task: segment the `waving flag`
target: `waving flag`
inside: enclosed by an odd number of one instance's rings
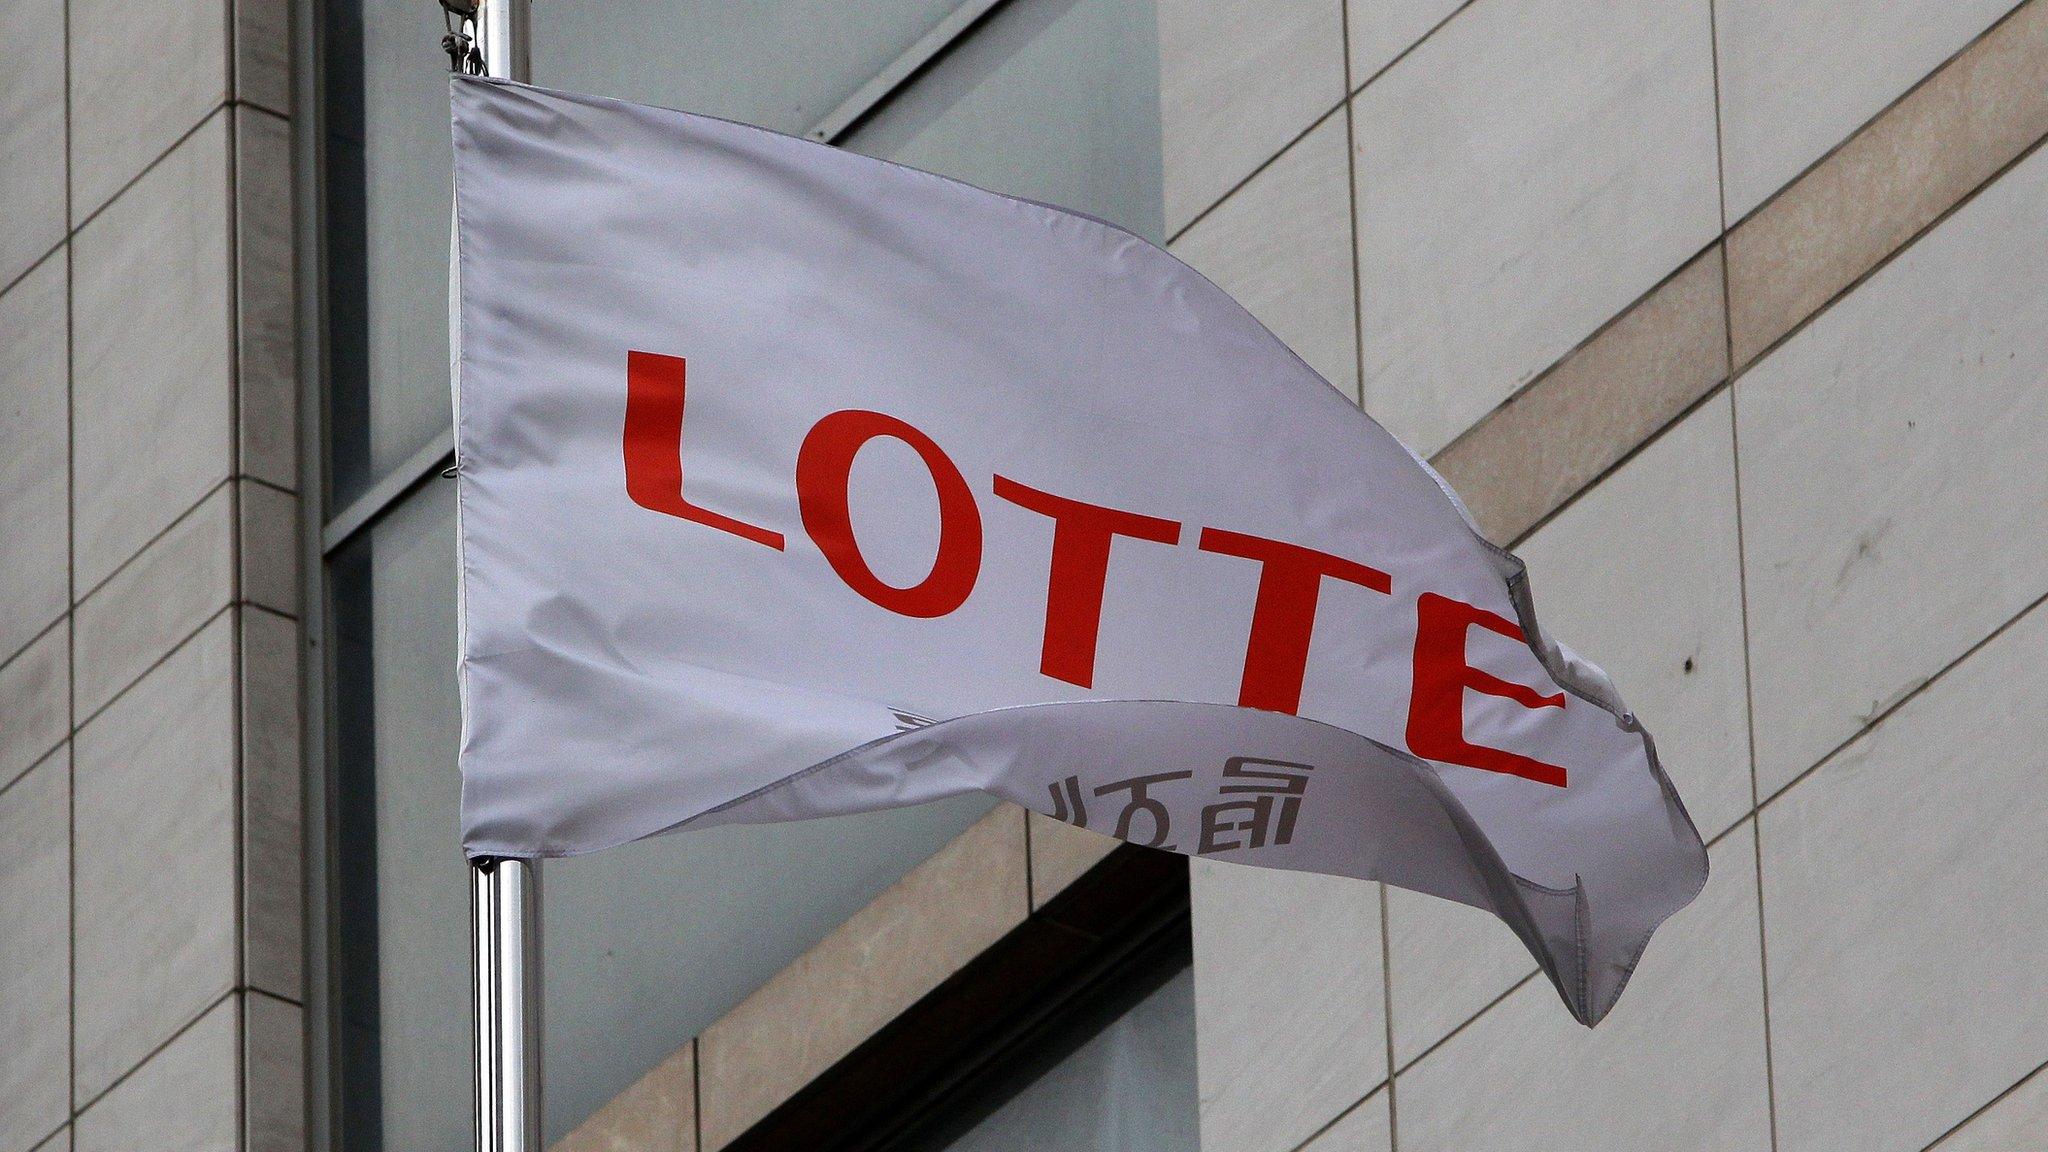
[[[1152,244],[1100,221],[794,138],[708,118],[490,80],[453,81],[459,255],[457,423],[465,846],[473,855],[567,856],[693,825],[801,819],[986,791],[1075,824],[1178,853],[1384,881],[1491,910],[1518,932],[1579,1020],[1593,1024],[1613,1005],[1655,927],[1699,892],[1707,875],[1704,848],[1642,730],[1605,676],[1539,631],[1521,562],[1484,541],[1444,482],[1213,285]]]

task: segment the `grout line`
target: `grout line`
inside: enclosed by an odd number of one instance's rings
[[[27,279],[53,257],[63,251],[71,238],[68,233],[54,244],[37,256],[24,270],[6,282],[4,286],[0,286],[0,296],[4,296]]]
[[[245,983],[238,988],[246,996],[260,996],[291,1007],[304,1008],[303,1001],[271,991],[255,985]]]
[[[77,607],[105,588],[141,559],[143,555],[177,529],[224,488],[231,488],[236,478],[230,475],[215,482],[191,504],[181,511],[168,523],[131,551],[128,557],[97,582],[81,596],[76,596],[74,568],[73,578],[75,598],[71,607]],[[235,511],[231,508],[231,518]]]
[[[1363,256],[1358,221],[1358,149],[1353,94],[1351,30],[1351,0],[1341,0],[1340,13],[1345,97],[1340,105],[1344,117],[1346,185],[1346,219],[1353,292],[1354,381],[1353,400],[1363,411],[1365,390],[1365,332],[1363,324]],[[1387,885],[1379,882],[1377,889],[1382,969],[1381,995],[1385,1077],[1383,1083],[1387,1098],[1389,1152],[1399,1152],[1400,1142],[1398,1126],[1389,905]],[[1371,1098],[1372,1091],[1334,1117],[1302,1144],[1311,1143]]]
[[[76,737],[79,725],[77,714],[76,541],[75,303],[74,214],[72,144],[74,128],[71,95],[71,0],[62,0],[65,236],[61,244],[65,263],[64,271],[66,474],[66,603],[63,619],[67,624],[66,650],[67,682],[64,705],[71,748],[66,757],[67,825],[67,930],[66,1113],[74,1124],[82,1109],[78,1108],[77,1040],[77,903],[77,774]]]
[[[1759,814],[1838,758],[1843,752],[1880,726],[1901,709],[1944,678],[1955,669],[2038,609],[2048,604],[2048,592],[2044,592],[1944,664],[1920,683],[1878,712],[1862,722],[1858,729],[1761,801],[1756,810]]]
[[[240,88],[239,66],[239,0],[226,0],[222,4],[222,17],[224,25],[224,44],[225,51],[224,70],[225,90],[231,102]]]
[[[1309,124],[1294,135],[1276,151],[1267,157],[1166,238],[1160,247],[1168,248],[1228,201],[1337,112],[1348,107],[1348,100],[1341,101],[1317,114]]]
[[[1342,11],[1345,22],[1343,27],[1345,94],[1338,104],[1317,114],[1311,123],[1218,196],[1167,237],[1162,247],[1169,246],[1236,193],[1340,108],[1348,108],[1353,99],[1477,1],[1464,0],[1457,9],[1444,17],[1363,82],[1353,87],[1350,69],[1348,0]]]
[[[1290,1148],[1289,1152],[1302,1152],[1362,1107],[1384,1089],[1388,1092],[1391,1109],[1392,1082],[1388,1080],[1376,1084],[1363,1095],[1338,1111],[1334,1116]]]
[[[1037,911],[1037,902],[1033,880],[1033,842],[1031,810],[1026,808],[1023,816],[1024,832],[1024,876],[1027,900],[1025,908],[1026,918],[1032,916]]]
[[[1358,156],[1355,110],[1348,98],[1344,104],[1347,189],[1346,219],[1350,245],[1350,261],[1352,274],[1354,358],[1355,364],[1354,399],[1363,412],[1366,380],[1364,370],[1366,333],[1363,324],[1363,254],[1359,226]],[[1343,7],[1345,26],[1345,67],[1348,87],[1350,62],[1349,33],[1349,0],[1345,0]]]
[[[31,648],[44,639],[57,628],[66,623],[70,615],[68,610],[57,616],[22,644],[19,648],[0,659],[0,674],[2,674]]]
[[[240,988],[231,987],[208,1002],[168,1036],[135,1061],[129,1068],[116,1077],[90,1099],[77,1107],[73,1114],[74,1121],[121,1086],[154,1059],[184,1036],[222,1004],[236,997]]]
[[[1369,76],[1349,91],[1352,96],[1356,96],[1437,35],[1442,29],[1475,4],[1477,0],[1463,0],[1456,9],[1446,15]]]
[[[70,740],[68,736],[37,756],[32,762],[5,781],[0,781],[0,798],[4,798],[17,784],[46,764],[60,751],[66,751]]]
[[[233,479],[242,472],[242,297],[241,268],[244,219],[240,149],[244,145],[241,114],[230,106],[225,118],[225,281],[229,347],[227,351],[229,497],[230,507],[230,603],[244,601],[247,531],[242,487]],[[230,712],[232,728],[231,783],[231,875],[234,975],[238,987],[248,983],[248,863],[245,856],[248,836],[245,696],[247,672],[245,653],[247,638],[242,612],[230,612]],[[246,1057],[250,1025],[245,1005],[238,1027],[237,1115],[245,1136],[249,1122]],[[239,0],[230,0],[224,5],[227,27],[229,94],[239,91]]]
[[[692,1095],[692,1152],[701,1152],[703,1145],[703,1115],[701,1082],[702,1048],[699,1037],[692,1037],[689,1043],[691,1049]]]
[[[127,695],[139,684],[170,659],[224,614],[232,611],[238,604],[230,600],[211,611],[205,619],[142,670],[131,680],[82,719],[77,719],[74,733],[89,725]]]
[[[1527,972],[1506,989],[1487,1002],[1484,1006],[1462,1021],[1441,1037],[1431,1043],[1413,1058],[1399,1068],[1397,1074],[1406,1073],[1477,1021],[1485,1016],[1512,995],[1541,975],[1541,971],[1533,969]]]
[[[1390,923],[1390,899],[1387,885],[1382,881],[1379,886],[1383,990],[1383,1016],[1385,1036],[1386,1080],[1388,1100],[1390,1152],[1399,1152],[1399,1145],[1396,1083],[1398,1075],[1395,1052]]]
[[[251,474],[238,472],[229,479],[242,481],[257,486],[267,488],[280,494],[296,498],[299,493],[294,489],[286,487]]]
[[[286,622],[297,623],[299,619],[296,615],[250,600],[241,600],[237,604],[245,613],[251,611],[271,616]]]
[[[230,102],[238,108],[261,113],[271,118],[287,124],[291,124],[291,115],[287,112],[278,110],[260,102],[239,95]]]
[[[238,981],[238,988],[230,993],[234,1000],[235,1018],[233,1022],[233,1083],[231,1089],[234,1101],[235,1137],[243,1149],[255,1152],[252,1143],[248,1140],[249,1124],[247,1080],[248,1076],[248,1052],[250,1037],[248,1001],[246,991],[241,989]]]
[[[2044,1062],[1998,1093],[1988,1101],[1970,1113],[1923,1148],[1920,1152],[1932,1152],[1983,1115],[2025,1086],[2037,1076],[2048,1070],[2048,1062]]]
[[[1728,382],[1731,480],[1735,519],[1735,555],[1737,562],[1745,711],[1745,730],[1751,791],[1750,824],[1756,889],[1761,1013],[1768,1134],[1772,1152],[1777,1152],[1780,1142],[1776,1098],[1774,1051],[1771,1017],[1761,824],[1756,762],[1755,696],[1751,655],[1751,637],[1741,476],[1732,304],[1733,283],[1729,261],[1725,125],[1722,113],[1717,0],[1708,0],[1709,39],[1713,68],[1717,184],[1723,235],[1720,247],[1725,360]]]
[[[103,214],[126,193],[159,167],[170,155],[198,133],[221,112],[231,106],[231,102],[224,101],[211,107],[198,121],[186,129],[167,147],[122,184],[87,215],[70,225],[70,235],[76,236]]]

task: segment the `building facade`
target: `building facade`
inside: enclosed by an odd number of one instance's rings
[[[1574,1025],[1508,930],[1471,910],[1375,885],[1163,857],[987,801],[660,840],[544,868],[548,1139],[565,1152],[795,1148],[1096,1148],[1273,1152],[1456,1149],[2048,1149],[2048,607],[2048,158],[2048,0],[1259,0],[958,0],[628,5],[536,0],[535,81],[729,116],[1097,213],[1155,239],[1233,294],[1326,378],[1443,471],[1492,538],[1524,555],[1547,627],[1609,671],[1654,734],[1710,850],[1711,883],[1652,943],[1627,997],[1596,1031]],[[467,882],[455,833],[452,526],[446,369],[447,144],[442,12],[417,0],[0,0],[0,1152],[139,1149],[462,1149],[469,1138]]]

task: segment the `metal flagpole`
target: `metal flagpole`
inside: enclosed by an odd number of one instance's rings
[[[477,1152],[540,1152],[540,953],[537,873],[529,861],[486,857],[471,861],[475,1024]]]
[[[538,870],[533,862],[512,858],[479,858],[471,861],[473,993],[474,997],[477,1152],[542,1152],[540,1071],[541,980]],[[529,80],[528,0],[481,0],[471,11],[484,75],[523,81]],[[447,4],[458,13],[468,4]]]

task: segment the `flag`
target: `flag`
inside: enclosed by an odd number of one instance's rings
[[[457,216],[456,415],[464,847],[473,855],[573,855],[672,830],[873,810],[981,790],[1079,826],[1191,856],[1379,880],[1493,911],[1521,937],[1578,1019],[1593,1024],[1613,1005],[1655,927],[1704,886],[1706,852],[1643,730],[1604,675],[1539,630],[1522,563],[1484,540],[1444,481],[1216,287],[1157,247],[1108,223],[841,150],[721,120],[494,80],[456,77],[453,92]]]

